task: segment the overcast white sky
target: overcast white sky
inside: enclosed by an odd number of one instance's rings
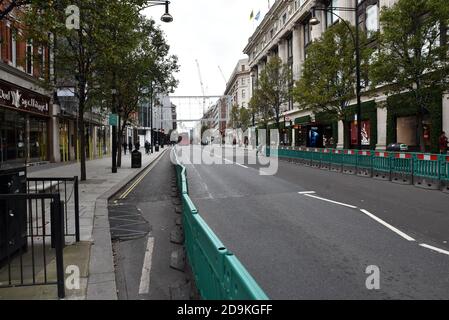
[[[175,20],[171,23],[161,23],[160,17],[164,11],[164,6],[155,6],[146,10],[145,14],[158,21],[165,34],[171,49],[171,53],[179,57],[180,71],[177,76],[180,83],[174,95],[183,96],[202,95],[201,87],[195,60],[199,62],[206,95],[223,95],[225,88],[225,82],[218,68],[220,66],[227,81],[228,80],[239,59],[247,57],[242,52],[249,38],[268,10],[268,0],[171,0],[170,12]],[[200,117],[203,109],[197,103],[171,100],[178,105],[178,119],[191,119]],[[255,16],[260,9],[261,14],[259,21],[249,20],[252,9]],[[273,4],[274,0],[269,1]]]
[[[242,51],[254,30],[254,23],[249,18],[252,9],[255,16],[260,9],[261,13],[260,22],[268,8],[268,0],[171,0],[170,9],[174,22],[167,24],[159,21],[164,9],[163,5],[147,9],[144,13],[160,22],[160,26],[165,32],[172,54],[176,54],[179,58],[181,69],[178,75],[180,83],[175,95],[201,95],[201,89],[195,59],[199,61],[204,84],[206,88],[206,94],[211,95],[223,94],[225,87],[225,83],[218,69],[219,64],[228,80],[238,60],[245,57]]]

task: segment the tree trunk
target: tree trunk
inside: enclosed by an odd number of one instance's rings
[[[122,154],[123,136],[122,138],[123,132],[123,130],[119,130],[118,136],[118,140],[117,145],[118,143],[117,151],[118,149],[117,156],[117,167],[121,167]]]
[[[418,125],[417,130],[418,136],[418,140],[420,151],[420,152],[424,153],[425,151],[424,128],[423,130],[423,111],[422,113],[423,108],[421,106],[419,111],[417,119]]]
[[[80,142],[80,149],[79,149],[81,169],[81,175],[80,180],[85,182],[86,178],[86,151],[85,149],[86,147],[84,121],[85,94],[85,84],[80,84],[79,106],[78,117],[79,118],[78,123],[78,127]]]

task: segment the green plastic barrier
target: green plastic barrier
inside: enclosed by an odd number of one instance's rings
[[[173,149],[175,159],[177,164],[175,166],[178,185],[182,195],[183,219],[187,257],[191,265],[197,287],[203,299],[222,300],[240,299],[241,300],[268,300],[267,296],[260,287],[235,256],[232,255],[209,227],[199,214],[188,194],[188,185],[187,181],[186,168],[180,164],[176,154],[176,150]]]
[[[441,169],[441,173],[440,177],[442,182],[443,191],[448,192],[449,192],[449,156],[443,155],[441,155],[440,163]]]
[[[344,150],[342,158],[343,172],[349,174],[356,174],[357,162],[357,155],[358,151],[356,150]]]
[[[312,167],[319,168],[320,168],[321,164],[321,149],[315,148],[313,148],[311,153],[312,157],[311,162]]]
[[[224,286],[226,291],[226,295],[229,299],[234,300],[244,300],[248,299],[253,300],[258,300],[262,297],[266,297],[264,292],[262,291],[254,280],[237,258],[231,253],[225,253],[224,265],[225,281]]]
[[[440,181],[440,172],[441,168],[440,163],[441,156],[434,154],[425,154],[419,153],[414,155],[413,168],[413,174],[414,178],[413,181],[414,185],[420,187],[430,189],[439,189],[441,184]]]
[[[388,152],[375,152],[373,156],[372,162],[373,168],[373,177],[377,179],[384,180],[390,180],[391,178],[391,158]]]
[[[361,150],[357,152],[357,175],[367,177],[372,177],[373,167],[373,157],[374,153],[371,151],[365,150]]]
[[[330,170],[332,161],[332,155],[333,149],[326,148],[322,150],[321,157],[321,165],[320,167],[321,169]]]
[[[391,165],[391,181],[396,183],[407,184],[412,184],[413,180],[413,154],[409,153],[390,153]]]

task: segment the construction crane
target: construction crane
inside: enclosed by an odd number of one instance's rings
[[[196,58],[196,63],[198,71],[199,78],[202,92],[203,98],[203,114],[205,114],[206,110],[205,111],[206,103],[206,95],[202,78],[200,67],[198,60]]]
[[[225,77],[223,72],[219,64],[218,67],[218,68],[225,83],[225,87],[227,84],[227,82],[226,77]]]

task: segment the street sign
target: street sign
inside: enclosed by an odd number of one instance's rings
[[[110,115],[109,113],[109,125],[113,126],[117,126],[118,121],[118,117],[117,114],[115,114],[111,113]]]

